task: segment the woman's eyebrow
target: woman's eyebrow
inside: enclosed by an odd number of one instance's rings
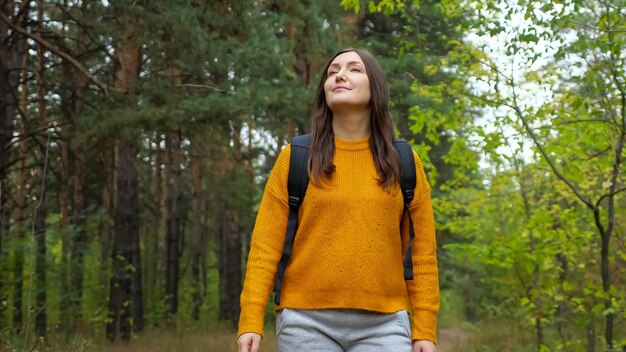
[[[351,61],[346,64],[348,66],[358,65],[362,65],[362,63],[358,61]],[[329,70],[332,67],[338,67],[342,66],[338,63],[334,63],[330,65],[329,66]]]

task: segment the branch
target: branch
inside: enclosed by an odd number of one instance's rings
[[[234,94],[231,92],[227,92],[217,87],[211,85],[195,84],[180,84],[179,87],[196,88],[209,89],[220,92]],[[170,86],[173,87],[177,87],[175,86]]]
[[[33,40],[51,52],[71,63],[75,68],[91,81],[103,90],[107,94],[108,90],[107,86],[95,77],[82,65],[70,55],[60,50],[52,44],[36,34],[30,33],[24,29],[12,23],[11,21],[4,13],[0,12],[0,19],[5,23],[14,31],[28,38]]]
[[[567,22],[569,22],[585,28],[594,30],[602,32],[611,33],[626,33],[626,29],[612,29],[614,30],[607,29],[603,29],[574,21],[571,21],[571,20]]]
[[[523,123],[525,129],[531,138],[543,157],[549,165],[552,170],[556,176],[568,186],[581,201],[591,209],[595,211],[596,207],[592,203],[584,198],[570,181],[558,170],[537,138],[517,103],[517,99],[514,82],[512,82],[511,86],[513,90],[513,104],[505,104],[512,108]]]
[[[609,193],[605,194],[600,197],[596,203],[596,207],[597,205],[598,207],[602,200],[608,197],[615,196],[615,195],[624,191],[626,191],[626,187],[619,189]]]
[[[605,123],[609,122],[609,121],[602,119],[581,119],[579,120],[564,120],[560,122],[552,124],[554,125],[552,126],[559,126],[572,124],[579,123],[588,123],[592,122]]]

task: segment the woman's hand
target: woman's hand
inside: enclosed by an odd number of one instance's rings
[[[260,343],[262,336],[256,333],[245,333],[239,336],[237,343],[238,343],[238,352],[259,352]]]
[[[432,341],[426,340],[415,340],[413,343],[413,352],[435,352],[435,345]]]

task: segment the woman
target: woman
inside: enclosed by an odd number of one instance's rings
[[[388,110],[388,89],[381,66],[367,51],[360,49],[346,49],[335,54],[326,66],[318,86],[313,115],[309,170],[311,178],[305,198],[299,210],[299,225],[292,252],[282,283],[281,303],[277,306],[277,340],[280,351],[348,351],[431,352],[435,350],[437,316],[439,305],[439,292],[433,214],[430,199],[430,190],[419,157],[414,153],[417,178],[414,198],[409,207],[415,230],[415,243],[413,247],[413,280],[404,281],[402,261],[403,251],[408,245],[408,222],[404,213],[402,193],[398,185],[401,163],[393,148],[394,129]],[[287,188],[290,154],[288,145],[279,156],[266,186],[253,233],[244,287],[241,297],[238,346],[240,352],[258,351],[263,332],[263,317],[282,252],[289,210]]]

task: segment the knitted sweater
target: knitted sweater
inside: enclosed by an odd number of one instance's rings
[[[387,191],[377,185],[377,175],[368,140],[339,140],[335,138],[334,163],[337,171],[329,178],[323,178],[319,187],[310,182],[305,198],[299,210],[299,224],[290,258],[282,284],[281,305],[275,308],[312,309],[346,308],[388,313],[404,310],[411,312],[412,339],[424,339],[436,342],[436,323],[439,304],[439,293],[434,224],[429,187],[419,157],[414,153],[417,178],[414,198],[409,207],[415,230],[415,241],[413,247],[414,280],[405,281],[403,275],[403,254],[408,242],[408,220],[403,214],[403,199],[401,190],[397,184]],[[253,231],[244,287],[241,296],[241,312],[238,333],[254,332],[262,335],[264,314],[273,285],[282,250],[289,213],[287,185],[291,146],[287,146],[279,155],[266,186]]]

